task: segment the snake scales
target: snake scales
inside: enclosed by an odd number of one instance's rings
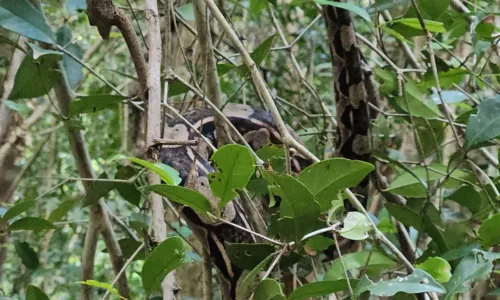
[[[347,158],[368,161],[371,153],[370,128],[370,115],[368,109],[368,102],[377,103],[377,94],[371,79],[371,70],[364,61],[357,45],[352,19],[348,11],[330,6],[323,6],[323,12],[328,34],[334,77],[335,100],[337,109],[338,127],[337,151],[340,156]],[[198,145],[169,145],[162,148],[160,157],[163,162],[178,170],[182,179],[181,184],[197,190],[211,200],[216,201],[211,194],[207,175],[214,170],[209,161],[212,152],[206,141],[200,138],[198,132],[204,135],[213,145],[218,144],[212,109],[205,108],[190,110],[182,116],[192,125],[190,126],[180,117],[169,121],[164,133],[165,139],[180,140],[198,140]],[[182,213],[186,221],[202,244],[204,249],[221,275],[223,299],[235,299],[238,282],[243,271],[230,262],[225,249],[227,243],[251,243],[255,242],[251,234],[224,223],[214,223],[201,217],[188,207],[182,207]],[[271,114],[263,110],[240,104],[228,104],[223,111],[229,120],[244,137],[255,151],[269,143],[282,144],[281,137]],[[237,201],[232,201],[224,209],[221,217],[243,227],[250,227],[243,210]],[[312,163],[292,149],[289,149],[291,170],[296,173]],[[368,177],[360,184],[361,194],[366,194]],[[293,136],[299,141],[294,132],[290,129]]]

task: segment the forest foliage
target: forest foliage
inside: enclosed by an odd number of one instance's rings
[[[0,0],[0,66],[4,83],[1,106],[10,114],[7,133],[0,131],[0,201],[0,295],[9,299],[77,299],[83,285],[92,287],[93,296],[122,298],[105,241],[97,241],[93,280],[80,281],[90,211],[105,200],[125,263],[130,299],[159,297],[160,284],[167,274],[175,272],[183,300],[205,298],[202,281],[203,255],[190,227],[165,204],[168,238],[157,244],[147,234],[152,222],[148,209],[148,193],[154,192],[179,205],[190,207],[206,220],[221,220],[223,208],[246,190],[254,197],[268,196],[272,215],[266,222],[269,230],[258,244],[236,243],[227,246],[227,257],[245,272],[238,284],[237,299],[319,299],[336,293],[338,299],[373,296],[413,299],[424,294],[432,299],[483,299],[499,296],[500,192],[498,141],[500,134],[500,34],[499,3],[494,0],[346,0],[267,0],[217,1],[266,81],[285,122],[296,131],[307,148],[320,160],[295,176],[288,175],[284,147],[269,145],[255,152],[244,145],[232,144],[219,148],[210,158],[219,171],[209,174],[211,192],[219,199],[217,205],[197,190],[182,185],[178,171],[165,164],[148,160],[133,151],[136,144],[132,113],[145,105],[132,91],[139,80],[121,32],[114,29],[105,42],[95,27],[90,26],[84,0]],[[376,119],[372,120],[373,159],[370,163],[335,157],[335,107],[331,59],[320,4],[350,10],[355,22],[359,45],[374,74],[380,96]],[[248,68],[215,20],[210,20],[218,53],[217,70],[224,102],[262,105]],[[162,70],[162,86],[168,86],[168,102],[179,108],[182,102],[200,100],[189,85],[203,77],[196,59],[199,53],[194,36],[185,28],[171,37],[179,40],[174,65]],[[146,52],[147,19],[143,1],[114,0],[114,4],[132,21],[136,33]],[[82,178],[78,158],[74,157],[68,136],[73,131],[83,132],[95,179]],[[174,4],[179,27],[194,26],[195,14],[191,0]],[[338,248],[337,237],[362,243],[362,249],[326,260],[325,249]],[[373,181],[365,208],[357,207],[349,190],[358,186],[367,175]],[[61,74],[66,78],[73,94],[68,108],[62,108],[57,100]],[[220,299],[216,270],[209,270],[214,285],[208,299]],[[157,174],[163,183],[150,185],[147,174]],[[11,75],[15,54],[23,58]],[[351,201],[357,210],[346,210],[343,203]],[[167,1],[158,1],[162,12]],[[374,183],[383,180],[385,188]]]

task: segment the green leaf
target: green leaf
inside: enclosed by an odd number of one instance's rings
[[[406,100],[404,96],[396,97],[395,101],[398,106],[404,111],[408,113],[411,112],[413,117],[420,117],[428,119],[433,119],[441,117],[439,110],[436,105],[431,99],[424,101],[424,95],[420,91],[413,81],[409,81],[406,85]]]
[[[481,143],[488,141],[499,136],[500,136],[500,112],[500,95],[495,98],[481,102],[478,107],[478,111],[476,115],[471,115],[468,122],[465,137],[465,146],[466,150],[471,150],[481,145]]]
[[[479,228],[478,232],[478,236],[484,248],[491,247],[500,244],[500,214],[496,214],[485,220]]]
[[[35,44],[31,43],[27,43],[31,50],[31,54],[34,60],[37,61],[38,61],[40,57],[45,56],[50,56],[52,55],[57,56],[63,56],[63,53],[59,51],[50,49],[46,49],[39,46]]]
[[[255,290],[254,299],[265,300],[286,300],[286,298],[282,290],[280,285],[277,281],[273,279],[268,278],[261,281]]]
[[[380,252],[374,251],[360,251],[362,252],[351,253],[343,255],[343,259],[345,267],[347,271],[361,268],[367,266],[369,271],[376,273],[396,267],[396,262],[386,256]],[[336,280],[344,277],[344,269],[342,265],[342,262],[339,257],[332,262],[331,268],[326,272],[324,280]]]
[[[140,201],[141,197],[141,194],[134,184],[135,183],[120,183],[116,182],[115,186],[120,195],[128,202],[135,206],[139,206]],[[133,177],[137,175],[136,171],[133,167],[127,166],[119,166],[116,174],[115,175],[116,179],[128,180]]]
[[[117,104],[122,103],[125,97],[118,95],[92,95],[86,96],[79,97],[71,101],[70,108],[70,116],[75,116],[80,114],[89,113],[94,113],[106,109],[116,107]]]
[[[446,242],[442,230],[435,224],[441,222],[441,220],[432,220],[429,215],[433,215],[432,211],[437,211],[433,205],[428,205],[424,213],[420,213],[406,206],[401,206],[396,204],[390,203],[386,203],[385,206],[386,208],[391,214],[393,216],[407,226],[412,226],[416,229],[420,231],[424,231],[428,233],[437,244],[441,252],[448,251],[448,247]]]
[[[83,59],[83,51],[81,47],[76,43],[72,43],[73,39],[72,35],[71,30],[68,25],[64,25],[57,31],[56,36],[57,43],[79,59]],[[83,66],[67,54],[64,54],[63,59],[63,65],[69,84],[71,88],[75,88],[79,83],[83,76]]]
[[[461,69],[457,68],[458,69],[452,69],[445,71],[439,72],[438,75],[441,88],[449,88],[453,87],[453,84],[460,84],[464,77],[469,72],[465,69]],[[428,89],[436,86],[435,78],[432,72],[427,72],[424,76],[421,83],[419,83],[419,87],[423,89]]]
[[[183,205],[190,207],[199,213],[206,214],[212,211],[210,203],[208,199],[197,191],[187,188],[179,186],[175,186],[163,184],[156,185],[149,185],[140,188],[146,192],[154,192],[158,194],[166,197],[170,200]]]
[[[236,190],[242,190],[248,183],[255,170],[254,159],[248,148],[244,146],[233,144],[222,147],[212,155],[211,160],[215,162],[220,172],[212,173],[208,175],[210,186],[214,195],[220,197],[221,201],[218,203],[219,207],[223,207],[237,196]]]
[[[17,255],[19,256],[24,266],[29,269],[33,270],[38,268],[40,264],[39,260],[38,255],[34,249],[26,242],[22,242],[16,241],[14,244]]]
[[[336,199],[338,193],[347,188],[355,187],[374,169],[373,165],[365,162],[345,159],[341,158],[335,158],[322,161],[309,166],[300,173],[297,179],[305,185],[314,196],[316,200],[319,204],[322,212],[328,210],[331,206],[331,201]]]
[[[469,244],[471,245],[466,245],[459,247],[455,249],[452,249],[446,252],[441,255],[442,258],[448,261],[456,260],[457,259],[462,258],[469,254],[475,249],[481,248],[479,244]]]
[[[419,0],[418,2],[418,6],[428,15],[433,19],[436,20],[445,12],[450,4],[450,0]]]
[[[332,239],[319,235],[317,235],[307,239],[306,246],[310,247],[312,249],[319,251],[323,251],[327,249],[335,243]]]
[[[418,269],[424,270],[428,273],[439,282],[442,283],[448,282],[452,275],[451,272],[451,266],[447,261],[440,257],[431,257],[422,263],[414,265]]]
[[[339,8],[347,10],[361,17],[371,24],[372,22],[370,17],[368,13],[365,9],[350,3],[336,2],[335,2],[331,0],[313,0],[317,3],[321,5],[328,5]]]
[[[268,173],[274,181],[276,185],[274,192],[281,197],[280,214],[280,218],[278,222],[280,230],[280,235],[289,240],[299,241],[304,235],[314,230],[316,225],[314,221],[320,216],[320,208],[311,192],[298,180],[288,175],[281,175],[274,173]],[[270,178],[265,179],[269,180]]]
[[[231,243],[227,248],[227,253],[230,260],[233,264],[242,269],[251,270],[256,267],[259,263],[275,251],[274,246],[267,244],[259,244],[237,243]]]
[[[36,203],[35,201],[31,200],[27,200],[23,201],[19,201],[16,205],[12,207],[3,215],[2,220],[7,221],[19,215],[35,205]]]
[[[182,180],[179,176],[178,171],[167,165],[160,163],[151,163],[147,161],[138,158],[132,157],[125,158],[148,169],[154,172],[160,176],[161,180],[170,185],[178,185]]]
[[[266,0],[250,0],[250,10],[254,15],[258,15],[262,10],[266,8],[268,1]]]
[[[146,258],[143,265],[141,275],[142,273],[142,280],[143,286],[147,294],[150,294],[162,282],[166,275],[178,267],[183,263],[185,256],[185,248],[183,240],[179,237],[169,237],[154,249]]]
[[[175,8],[175,10],[187,21],[195,21],[194,8],[192,3],[188,3]]]
[[[142,243],[131,238],[123,238],[118,241],[121,250],[123,255],[124,259],[129,259],[137,250],[142,244]],[[145,251],[140,251],[134,258],[134,260],[144,260],[145,258]],[[101,251],[101,252],[105,253],[109,253],[108,252],[106,248]]]
[[[49,300],[49,298],[42,290],[37,287],[29,284],[26,290],[26,296],[25,294],[26,300]]]
[[[43,15],[40,11],[27,0],[0,0],[0,26],[12,31],[16,32],[29,38],[50,44],[53,43],[53,37],[51,29],[47,24]]]
[[[424,20],[424,23],[426,28],[429,32],[433,32],[442,33],[446,32],[446,28],[445,28],[443,23],[441,22],[434,21],[428,20]],[[402,18],[404,19],[393,20],[392,23],[395,24],[400,23],[398,24],[403,24],[411,28],[422,30],[422,27],[420,21],[416,18]]]
[[[87,190],[87,193],[84,200],[82,205],[85,206],[96,204],[100,198],[105,197],[109,192],[115,188],[114,182],[104,181],[98,180],[100,181],[93,181]],[[98,178],[103,180],[108,179],[107,173],[102,173]]]
[[[477,253],[471,253],[463,258],[455,269],[453,274],[449,282],[445,285],[447,292],[443,298],[444,300],[455,299],[455,294],[460,293],[464,293],[470,291],[470,285],[472,281],[476,280],[480,280],[486,278],[491,272],[493,268],[493,264],[491,260],[481,260],[476,257]]]
[[[238,67],[232,64],[222,63],[218,63],[216,67],[217,69],[218,76],[221,77]]]
[[[417,180],[412,174],[406,172],[396,178],[389,186],[386,190],[405,197],[414,198],[426,198],[426,187],[421,183],[422,181],[427,183],[427,173],[425,167],[417,167],[412,169],[414,174],[418,176],[421,180]],[[429,180],[431,183],[437,180],[443,180],[446,176],[442,174],[447,174],[447,167],[445,166],[432,164],[428,166]],[[470,173],[460,170],[455,170],[446,181],[445,186],[450,187],[456,186],[461,182],[456,179],[464,180],[470,176]]]
[[[57,62],[61,59],[61,55],[50,53],[41,56],[36,60],[29,56],[26,56],[20,66],[16,74],[14,81],[14,86],[8,99],[13,100],[23,98],[35,98],[47,94],[56,83],[60,75],[59,71],[57,69]]]
[[[482,191],[478,191],[473,187],[468,185],[464,185],[457,190],[452,194],[444,199],[453,201],[469,209],[471,213],[475,214],[479,213],[481,206],[482,200]]]
[[[44,219],[36,217],[25,217],[27,218],[22,218],[14,222],[8,227],[9,231],[30,230],[37,232],[44,230],[56,229],[55,228],[55,226],[50,222]]]
[[[256,64],[258,66],[260,66],[269,53],[273,45],[276,35],[272,35],[262,42],[250,55],[253,60]]]
[[[276,35],[272,35],[262,42],[250,55],[254,62],[255,62],[256,66],[260,66],[269,53],[273,45]],[[238,66],[237,71],[240,77],[244,77],[248,73],[248,69],[246,65],[242,65]]]
[[[101,282],[94,280],[87,280],[85,281],[79,281],[75,283],[78,283],[90,286],[104,289],[108,291],[112,294],[120,298],[121,299],[127,299],[119,295],[118,291],[110,284]]]
[[[9,109],[13,111],[15,111],[20,114],[19,115],[23,117],[27,117],[28,115],[32,110],[32,109],[27,106],[26,103],[27,102],[19,102],[19,103],[12,101],[8,100],[4,100],[3,102],[5,106]]]
[[[251,271],[242,279],[240,284],[236,291],[236,300],[245,300],[249,299],[254,289],[257,284],[256,279],[257,275],[263,270],[275,255],[276,254],[272,254],[263,260]]]
[[[58,222],[62,220],[67,214],[69,210],[73,208],[77,202],[74,200],[66,200],[61,202],[57,208],[52,211],[48,218],[48,221],[53,222]]]
[[[357,212],[349,212],[344,220],[343,228],[338,233],[343,237],[352,240],[363,240],[368,238],[368,233],[371,229],[370,223],[368,219],[364,214]]]
[[[413,273],[407,276],[385,281],[383,280],[375,283],[369,279],[366,275],[360,280],[354,293],[355,298],[365,291],[369,291],[372,296],[380,296],[389,297],[394,295],[398,292],[403,292],[409,294],[413,294],[429,292],[445,293],[446,291],[443,286],[436,281],[431,275],[420,269],[416,269]]]
[[[349,289],[347,280],[341,279],[342,280],[330,281],[324,281],[308,283],[302,286],[297,287],[293,292],[289,295],[288,300],[297,300],[313,298],[330,295],[331,294],[342,291],[346,291]],[[350,279],[351,287],[355,288],[358,281],[357,279]]]

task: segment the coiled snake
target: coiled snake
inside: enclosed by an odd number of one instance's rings
[[[340,156],[347,158],[368,161],[371,153],[370,128],[370,117],[368,109],[368,102],[377,103],[378,96],[371,78],[371,70],[363,60],[362,55],[358,47],[351,17],[348,11],[330,6],[324,6],[323,10],[328,36],[334,74],[335,101],[337,109],[338,128],[337,151]],[[183,185],[197,190],[209,199],[213,198],[206,175],[214,171],[208,160],[212,152],[206,141],[200,138],[198,132],[202,133],[213,145],[217,144],[217,139],[212,109],[192,109],[183,115],[190,125],[180,118],[170,120],[164,134],[165,139],[180,140],[196,140],[198,145],[169,145],[162,148],[160,157],[163,163],[167,164],[179,171]],[[188,207],[182,207],[182,213],[187,223],[201,242],[206,251],[223,278],[221,282],[224,299],[235,299],[237,285],[243,271],[231,263],[225,250],[226,243],[250,243],[255,242],[250,234],[225,223],[215,223],[205,220]],[[241,104],[228,104],[223,111],[229,120],[244,137],[248,143],[255,151],[269,143],[281,145],[281,138],[272,115],[266,111]],[[237,201],[232,201],[223,209],[223,218],[243,227],[250,227],[243,211]],[[296,173],[312,163],[290,148],[291,170]],[[366,193],[367,177],[360,186]],[[296,136],[290,128],[292,135]]]

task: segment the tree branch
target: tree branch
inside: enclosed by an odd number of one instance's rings
[[[110,221],[105,202],[101,199],[96,205],[90,207],[89,214],[89,221],[86,234],[82,256],[82,266],[81,277],[82,281],[94,278],[93,277],[95,252],[97,244],[97,233],[101,231],[115,272],[119,273],[123,266],[122,252],[117,240]],[[85,140],[80,130],[66,123],[67,134],[71,148],[80,176],[86,178],[96,178],[95,173],[91,165],[91,161]],[[59,104],[59,108],[63,115],[68,115],[69,111],[69,107],[72,97],[72,92],[67,81],[62,63],[59,63],[59,71],[61,75],[58,84],[54,89]],[[129,298],[129,291],[126,274],[124,274],[118,278],[118,289],[120,294],[124,297]],[[82,285],[81,300],[92,300],[92,293],[91,286],[86,285]],[[91,181],[84,181],[83,184],[86,190],[90,187]]]
[[[148,30],[147,38],[149,59],[147,71],[148,98],[147,109],[146,145],[147,149],[146,155],[150,161],[155,162],[159,159],[159,150],[155,145],[155,141],[161,137],[161,89],[161,75],[162,45],[159,20],[158,8],[156,0],[145,0],[145,7]],[[165,240],[167,236],[167,230],[164,218],[164,208],[162,198],[159,194],[150,193],[149,197],[151,213],[151,229],[154,240],[159,243]],[[175,299],[176,284],[175,279],[175,271],[168,274],[162,283],[163,293],[163,299]],[[148,184],[159,184],[160,180],[159,176],[152,172],[148,172]]]

